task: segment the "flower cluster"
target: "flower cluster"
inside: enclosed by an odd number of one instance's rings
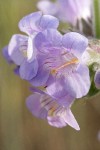
[[[8,45],[3,49],[3,53],[6,59],[10,62],[16,64],[16,68],[15,71],[21,79],[27,80],[32,86],[31,90],[33,94],[27,98],[26,103],[27,107],[32,113],[34,115],[43,119],[46,119],[50,125],[57,127],[63,127],[69,125],[79,131],[79,126],[74,117],[71,111],[71,107],[74,101],[87,95],[89,91],[91,83],[90,80],[90,76],[89,69],[86,63],[83,62],[84,57],[83,57],[87,50],[88,44],[88,39],[82,35],[78,33],[74,32],[70,32],[63,35],[57,30],[59,23],[58,18],[48,15],[44,15],[40,12],[36,12],[31,14],[21,19],[19,23],[19,27],[20,31],[24,32],[28,35],[17,34],[13,35]],[[96,86],[100,88],[100,71],[97,71],[95,77]]]

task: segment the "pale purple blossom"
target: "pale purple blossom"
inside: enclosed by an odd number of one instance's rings
[[[88,67],[81,62],[81,59],[84,52],[88,44],[88,39],[83,36],[77,33],[73,32],[68,33],[63,36],[56,30],[54,29],[48,29],[43,32],[39,33],[35,38],[35,44],[37,51],[37,59],[39,67],[36,76],[29,82],[34,86],[42,86],[46,87],[45,90],[48,94],[54,98],[58,98],[59,104],[66,105],[67,100],[68,101],[72,101],[76,98],[80,98],[84,96],[88,93],[90,86],[90,82],[89,71]],[[62,101],[61,103],[61,99],[63,99]]]
[[[38,90],[36,91],[35,91],[33,95],[29,96],[26,101],[26,104],[28,108],[34,116],[38,117],[42,119],[44,119],[48,121],[49,125],[59,128],[65,127],[66,125],[70,125],[72,127],[77,130],[80,130],[79,126],[72,113],[70,109],[70,107],[63,107],[57,103],[57,101],[45,93],[41,92],[43,91]]]
[[[36,12],[31,14],[30,14],[21,19],[19,23],[19,27],[20,31],[24,32],[29,35],[28,36],[26,35],[17,34],[13,35],[9,43],[8,47],[8,51],[4,51],[6,52],[5,55],[9,58],[18,66],[19,66],[19,74],[22,79],[30,80],[31,79],[37,74],[38,67],[38,63],[36,57],[36,51],[34,45],[34,38],[36,35],[38,33],[44,30],[49,28],[53,28],[56,29],[58,27],[59,23],[58,19],[52,16],[48,15],[42,15],[42,12]]]
[[[91,0],[57,0],[54,2],[53,2],[50,0],[42,0],[37,3],[37,5],[38,9],[42,11],[43,11],[44,14],[51,14],[57,16],[61,21],[68,22],[74,26],[76,26],[78,20],[79,22],[82,19],[86,20],[87,22],[88,20],[91,16],[91,4],[92,4]]]

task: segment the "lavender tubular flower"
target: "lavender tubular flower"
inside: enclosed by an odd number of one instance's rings
[[[23,32],[24,32],[29,35],[27,36],[19,34],[17,34],[13,35],[9,43],[8,47],[8,51],[6,53],[7,57],[8,55],[14,63],[19,66],[19,74],[22,79],[31,80],[37,73],[38,67],[38,63],[36,57],[36,51],[34,45],[34,38],[36,35],[38,33],[46,29],[51,28],[57,28],[59,24],[59,23],[58,19],[52,16],[48,15],[42,15],[42,12],[36,12],[31,14],[21,19],[19,23],[19,29]]]
[[[33,59],[34,55],[35,55],[34,53],[35,49],[34,51],[35,48],[33,48],[33,41],[34,37],[37,33],[49,28],[54,28],[56,29],[58,27],[59,23],[58,19],[52,16],[48,15],[42,15],[42,12],[36,12],[31,14],[30,14],[27,16],[26,16],[20,20],[19,25],[19,29],[23,32],[28,33],[26,34],[30,35],[30,39],[29,40],[31,44],[29,44],[29,47],[27,51],[28,60]]]
[[[77,21],[79,21],[83,18],[84,20],[88,21],[88,20],[91,16],[91,0],[87,0],[89,1],[85,0],[84,1],[78,0],[57,0],[54,2],[53,2],[49,0],[43,0],[37,3],[37,8],[38,6],[39,10],[43,11],[44,14],[51,14],[57,16],[62,21],[71,23],[74,27],[75,25],[76,27]]]
[[[67,125],[69,125],[77,130],[80,130],[79,126],[74,117],[70,109],[70,107],[63,107],[58,104],[53,98],[46,94],[40,91],[36,92],[32,95],[27,98],[26,103],[26,104],[28,108],[34,116],[44,119],[46,119],[50,125],[58,128],[61,128]]]
[[[26,79],[27,80],[32,78],[36,75],[38,67],[38,64],[36,59],[34,57],[33,61],[29,62],[28,63],[27,56],[27,52],[28,44],[31,44],[27,42],[29,41],[27,40],[29,40],[27,36],[22,35],[18,34],[14,35],[13,35],[9,43],[8,48],[8,53],[14,63],[18,66],[20,66],[19,69],[19,74],[22,79]]]
[[[56,30],[52,29],[48,29],[43,32],[39,33],[35,38],[35,45],[37,49],[38,52],[37,57],[39,68],[36,76],[31,80],[30,81],[33,86],[46,86],[46,91],[51,97],[59,99],[59,104],[61,103],[60,100],[63,99],[63,105],[66,105],[66,101],[72,101],[76,98],[80,98],[84,96],[88,93],[90,87],[90,83],[89,70],[87,66],[81,63],[81,58],[88,44],[88,39],[83,36],[77,33],[72,32],[68,33],[63,36]]]

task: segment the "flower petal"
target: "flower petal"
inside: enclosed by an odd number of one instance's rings
[[[98,69],[95,75],[94,79],[95,85],[97,89],[100,89],[100,69]]]
[[[43,0],[41,2],[40,0],[37,4],[37,8],[43,12],[44,14],[49,15],[56,15],[54,14],[58,11],[57,10],[55,3],[50,2],[52,1]]]
[[[69,90],[69,93],[72,94],[74,93],[75,94],[75,98],[80,98],[84,96],[88,93],[90,86],[90,81],[89,70],[87,66],[80,64],[77,69],[77,70],[69,74],[71,75],[67,76],[66,76],[65,80],[65,84]]]
[[[69,83],[65,84],[65,82],[64,77],[60,78],[55,78],[50,76],[46,84],[47,85],[46,89],[47,93],[48,94],[54,98],[55,98],[58,103],[58,104],[63,106],[68,107],[72,104],[75,99],[75,92],[71,88]]]
[[[58,53],[58,51],[57,47],[58,49],[61,45],[62,36],[57,30],[53,29],[47,29],[49,30],[45,30],[45,31],[38,34],[37,35],[35,38],[35,45],[38,50],[43,53],[48,53],[49,51],[49,53],[53,51],[57,51]]]
[[[75,129],[78,130],[80,130],[80,128],[77,122],[70,109],[71,108],[67,108],[65,112],[63,113],[65,113],[64,117],[64,121],[69,125]]]
[[[39,23],[40,28],[43,30],[50,28],[56,29],[59,25],[59,22],[57,18],[53,16],[49,15],[43,15]]]
[[[76,96],[77,94],[77,98],[80,98],[84,96],[89,92],[90,86],[91,82],[90,84],[90,79],[89,70],[87,66],[82,64],[80,64],[77,69],[77,73],[76,76],[74,75],[75,78],[74,79],[76,78],[76,82],[79,84],[77,85],[81,87],[79,89],[81,90],[78,91],[78,87],[76,86],[77,91]],[[78,93],[82,92],[81,93],[81,94]]]
[[[59,22],[57,18],[49,15],[42,15],[42,12],[39,11],[39,12],[32,13],[22,18],[19,23],[19,27],[21,31],[27,33],[28,35],[32,35],[37,32],[50,28],[57,28],[59,24]]]
[[[30,35],[30,34],[34,34],[33,33],[38,31],[39,30],[38,27],[38,20],[39,22],[42,16],[42,12],[38,11],[39,12],[32,13],[22,18],[19,23],[19,28],[21,31],[26,33]]]
[[[45,66],[40,65],[38,69],[37,74],[31,81],[30,79],[30,83],[34,86],[45,86],[46,81],[48,80],[49,74],[49,70],[47,70],[43,67]]]
[[[60,105],[66,107],[70,107],[74,101],[75,99],[75,97],[71,96],[68,92],[68,94],[65,95],[67,96],[60,98],[56,99],[56,102]]]
[[[16,65],[21,65],[22,61],[23,63],[24,57],[24,53],[25,53],[27,49],[27,45],[28,37],[23,35],[18,34],[14,34],[16,35],[13,35],[8,46],[8,54]]]
[[[8,46],[5,46],[2,51],[3,55],[7,61],[9,63],[13,63],[12,59],[11,58],[8,53]]]
[[[61,21],[65,22],[70,23],[75,26],[76,24],[76,20],[77,22],[78,15],[80,15],[78,11],[76,3],[77,3],[77,1],[71,0],[60,0],[56,1],[58,2],[57,9],[58,7],[58,13],[57,14]],[[79,4],[79,1],[78,2]]]
[[[68,104],[74,100],[76,98],[80,98],[84,96],[88,93],[90,87],[90,83],[89,70],[85,65],[82,65],[80,64],[76,71],[72,72],[71,73],[58,78],[50,77],[49,78],[47,82],[47,89],[46,87],[47,93],[51,96],[52,96],[57,99],[62,99],[64,100],[65,98],[66,105],[68,101]]]
[[[26,60],[24,60],[20,67],[19,72],[20,73],[20,77],[23,79],[30,80],[34,77],[36,76],[38,69],[38,64],[37,60],[31,61],[33,62],[29,62]]]
[[[36,60],[36,47],[35,49],[34,41],[35,35],[33,35],[33,36],[28,38],[28,42],[27,55],[27,60],[30,62],[34,60],[35,58]]]
[[[40,101],[41,95],[36,93],[34,93],[34,95],[29,96],[26,101],[26,104],[28,108],[34,116],[44,119],[46,119],[47,115],[47,112],[45,108],[41,107]]]
[[[63,118],[59,117],[61,116],[56,116],[52,117],[48,116],[47,119],[49,124],[52,126],[59,128],[65,127],[67,125]]]
[[[87,47],[88,45],[88,39],[82,35],[78,33],[74,32],[72,32],[65,34],[63,37],[62,42],[64,47],[68,49],[66,50],[72,53],[77,57],[80,58],[83,53]]]

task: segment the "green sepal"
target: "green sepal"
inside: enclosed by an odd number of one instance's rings
[[[89,65],[90,76],[91,84],[90,89],[88,93],[85,97],[88,98],[90,98],[96,95],[100,92],[100,90],[96,88],[94,81],[95,72],[93,68],[94,68],[95,63],[93,63],[90,67]]]

